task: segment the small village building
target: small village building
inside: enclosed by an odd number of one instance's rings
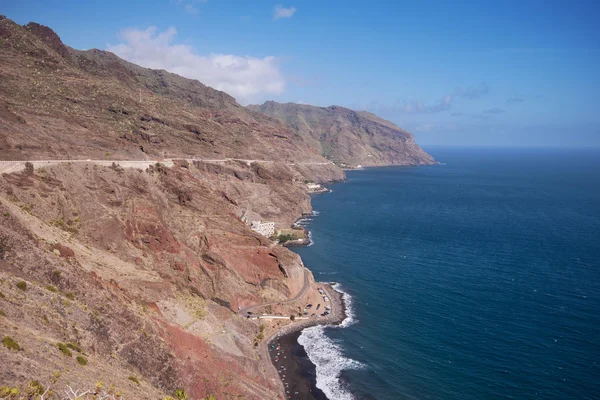
[[[250,226],[252,230],[266,237],[270,237],[274,235],[275,233],[275,227],[274,222],[253,221]]]

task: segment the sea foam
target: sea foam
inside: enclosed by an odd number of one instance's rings
[[[314,241],[313,236],[311,231],[308,231],[308,238],[309,242],[307,246],[305,247],[309,247],[313,245],[314,243]]]
[[[304,329],[298,339],[298,343],[303,346],[309,358],[316,368],[316,385],[329,399],[350,400],[355,399],[351,393],[344,385],[341,379],[341,374],[342,370],[357,369],[364,367],[361,363],[357,361],[344,356],[340,345],[324,334],[326,328],[344,328],[357,322],[352,306],[352,299],[351,295],[343,291],[339,283],[333,283],[332,288],[341,293],[344,301],[346,318],[338,325],[326,326],[315,326]]]
[[[343,290],[341,284],[337,283],[333,283],[332,286],[333,289],[342,294],[343,302],[345,307],[345,311],[346,317],[341,323],[338,327],[343,328],[347,327],[354,324],[358,321],[355,316],[354,310],[352,306],[352,296],[348,293]]]
[[[349,390],[345,388],[341,380],[341,372],[344,370],[361,368],[362,364],[344,356],[339,345],[325,335],[325,326],[315,326],[303,330],[298,339],[298,343],[303,346],[310,360],[316,367],[316,385],[329,399],[344,400],[353,400],[354,397]]]

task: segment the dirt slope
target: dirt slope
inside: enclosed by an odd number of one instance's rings
[[[195,81],[166,72],[143,68],[127,62],[108,52],[99,50],[79,51],[67,47],[51,29],[34,23],[21,26],[4,17],[0,17],[0,135],[0,157],[5,160],[50,159],[72,158],[77,159],[143,159],[147,156],[169,158],[222,158],[226,157],[269,160],[326,161],[295,138],[292,130],[260,114],[252,112],[236,103],[232,97]]]
[[[99,380],[132,398],[160,398],[182,387],[197,400],[213,393],[219,398],[271,399],[279,397],[280,383],[257,357],[254,342],[259,333],[259,324],[236,315],[239,307],[288,299],[303,288],[305,270],[299,256],[253,232],[238,217],[250,208],[254,215],[276,217],[287,225],[297,214],[310,211],[309,199],[300,182],[292,182],[293,171],[283,165],[248,166],[243,163],[221,165],[181,163],[173,168],[155,167],[144,172],[86,164],[58,165],[29,174],[25,172],[0,176],[0,308],[2,312],[0,336],[13,338],[23,350],[15,351],[0,347],[4,362],[0,370],[0,381],[23,388],[33,379],[61,390],[67,386],[92,389]],[[63,355],[57,343],[76,343],[84,354]],[[78,366],[75,357],[79,355],[88,360],[85,367]],[[127,379],[134,375],[142,384]],[[25,290],[19,289],[19,282],[25,282]]]

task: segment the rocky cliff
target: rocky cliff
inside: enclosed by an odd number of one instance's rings
[[[261,105],[251,105],[247,108],[278,120],[291,127],[299,139],[312,149],[328,159],[340,164],[351,166],[404,165],[417,165],[433,163],[433,158],[421,149],[415,142],[412,134],[373,114],[363,111],[354,111],[340,106],[320,107],[301,104],[287,103],[283,104],[272,101],[268,101]]]
[[[306,273],[313,280],[297,255],[250,230],[238,217],[247,210],[288,224],[299,214],[310,211],[309,198],[301,184],[292,182],[293,171],[284,165],[251,166],[233,162],[228,165],[180,162],[170,169],[158,165],[145,171],[85,164],[62,164],[43,169],[0,176],[0,336],[17,342],[16,349],[1,347],[0,381],[23,390],[34,380],[61,393],[68,386],[86,391],[101,382],[114,392],[133,399],[161,398],[181,387],[196,400],[211,394],[220,398],[276,399],[280,392],[278,378],[270,373],[264,361],[257,359],[256,343],[262,332],[257,322],[237,316],[238,308],[287,299],[302,290]]]
[[[22,26],[0,16],[0,160],[67,160],[60,163],[0,175],[0,352],[3,361],[0,366],[1,398],[18,390],[23,398],[92,398],[162,399],[183,391],[196,400],[215,395],[217,399],[284,399],[282,385],[275,370],[259,349],[264,350],[264,338],[288,320],[271,323],[247,319],[237,313],[245,307],[268,304],[269,309],[286,316],[298,312],[314,290],[314,279],[297,255],[249,229],[243,218],[274,221],[277,227],[289,227],[296,218],[312,210],[304,181],[322,182],[345,179],[343,171],[321,155],[313,143],[282,122],[240,106],[231,96],[175,74],[138,67],[101,50],[78,51],[66,46],[50,28],[33,23]],[[118,160],[163,160],[169,158],[169,169],[161,161],[140,169],[120,167]],[[387,125],[372,116],[370,120],[382,130]]]
[[[64,163],[0,176],[0,331],[2,356],[0,397],[5,397],[4,390],[19,390],[22,396],[34,397],[48,391],[44,398],[61,398],[69,388],[98,398],[161,399],[181,388],[193,399],[207,398],[282,399],[282,387],[268,360],[260,359],[258,349],[270,327],[240,316],[237,309],[258,304],[279,302],[295,296],[315,280],[297,255],[250,230],[241,218],[275,220],[277,227],[287,227],[303,213],[312,211],[304,180],[327,181],[344,179],[343,172],[297,139],[291,129],[267,117],[239,106],[232,97],[200,83],[165,72],[140,68],[102,50],[78,51],[67,47],[51,29],[34,23],[22,26],[0,16],[0,160],[117,160],[175,159],[173,168],[157,163],[144,170],[103,166],[93,162]],[[290,313],[284,305],[277,312]]]

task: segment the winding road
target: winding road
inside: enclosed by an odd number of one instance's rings
[[[247,307],[240,310],[238,312],[239,315],[245,317],[248,313],[260,308],[269,306],[274,305],[279,305],[292,303],[297,301],[305,294],[309,287],[309,276],[307,268],[303,268],[304,276],[304,282],[303,287],[296,296],[290,299],[282,301],[259,304]]]
[[[181,158],[175,158],[173,159],[151,160],[95,160],[89,159],[67,160],[29,160],[35,168],[39,168],[64,163],[92,163],[105,166],[110,166],[114,163],[124,168],[130,168],[145,169],[152,165],[160,163],[170,167],[174,165],[173,160],[183,159]],[[245,159],[230,158],[218,159],[185,158],[186,161],[191,162],[198,161],[203,162],[216,163],[232,161],[236,161],[243,162],[249,165],[253,163],[274,163],[278,161]],[[25,169],[25,165],[27,161],[0,161],[0,173],[6,173],[19,172]],[[331,162],[287,162],[286,165],[335,165]]]

